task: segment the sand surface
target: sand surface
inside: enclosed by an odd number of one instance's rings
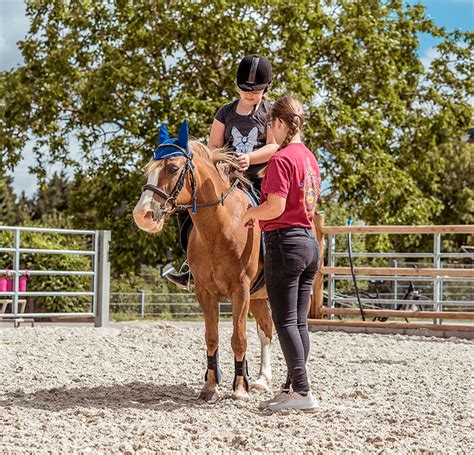
[[[143,323],[119,328],[66,327],[6,328],[0,329],[0,453],[136,453],[205,452],[342,453],[350,451],[360,453],[473,453],[473,341],[399,336],[332,333],[311,333],[312,346],[309,367],[313,390],[322,405],[316,414],[291,413],[269,415],[258,410],[258,403],[269,395],[253,393],[249,402],[236,402],[230,398],[233,369],[229,326],[221,328],[221,357],[224,374],[220,400],[212,404],[200,403],[196,399],[202,385],[205,363],[203,328],[169,323]],[[248,328],[249,342],[248,358],[251,376],[255,378],[258,370],[259,345],[255,329],[253,323]],[[274,389],[278,388],[284,374],[284,363],[276,338],[273,349]]]

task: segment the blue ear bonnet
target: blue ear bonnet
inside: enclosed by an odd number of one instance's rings
[[[153,154],[153,160],[159,160],[182,156],[189,159],[192,158],[193,154],[189,149],[188,138],[188,122],[186,120],[181,124],[177,138],[169,138],[169,134],[165,123],[162,124],[160,129],[159,136],[158,145]]]

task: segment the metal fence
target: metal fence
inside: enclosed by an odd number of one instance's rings
[[[190,293],[157,293],[141,291],[140,292],[128,293],[123,292],[110,294],[110,315],[126,317],[138,317],[143,318],[147,317],[166,318],[194,318],[204,316],[194,294]],[[220,303],[220,316],[231,316],[232,314],[230,302],[224,301]]]
[[[41,228],[0,226],[0,233],[1,237],[0,250],[3,268],[0,268],[0,275],[12,274],[13,289],[0,291],[0,300],[2,312],[1,318],[13,318],[76,317],[95,317],[95,326],[105,326],[108,321],[108,312],[110,277],[110,265],[108,259],[108,254],[110,238],[110,231],[103,231]],[[30,289],[35,287],[34,278],[42,276],[76,276],[89,277],[90,283],[87,291],[65,290],[54,289],[52,285],[46,290],[41,291],[19,290],[20,277],[27,275],[31,278]],[[23,257],[28,254],[35,257],[47,255],[58,255],[67,256],[76,255],[89,258],[87,270],[54,270],[41,267],[35,269],[35,259],[29,261],[30,269],[21,266]],[[89,300],[88,311],[66,311],[62,312],[48,311],[20,311],[26,309],[26,302],[32,301],[36,298],[54,297],[73,297]],[[76,248],[79,244],[84,249],[70,248],[33,248],[28,246],[28,238],[31,244],[32,236],[46,237],[52,234],[57,235],[61,240],[60,244],[67,243],[62,236],[80,235],[80,241],[72,242]],[[6,311],[9,303],[11,307],[10,312]]]
[[[359,286],[365,293],[360,301],[369,308],[374,307],[392,309],[398,308],[402,305],[407,308],[411,303],[423,309],[435,311],[454,310],[474,311],[474,281],[472,277],[450,276],[420,276],[397,276],[396,269],[409,267],[418,268],[431,267],[442,270],[444,268],[473,269],[474,253],[468,252],[443,252],[441,248],[441,233],[433,233],[433,252],[408,253],[404,252],[384,252],[380,253],[368,252],[353,253],[354,262],[359,258],[385,261],[394,269],[392,275],[357,275]],[[327,287],[327,306],[333,308],[337,306],[354,306],[358,300],[351,288],[353,277],[349,274],[335,274],[329,273]],[[329,233],[327,240],[327,263],[329,268],[337,268],[339,261],[348,261],[348,252],[339,250],[336,242],[337,234]],[[415,290],[415,294],[407,292],[411,285]]]

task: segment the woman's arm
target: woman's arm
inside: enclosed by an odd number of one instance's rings
[[[269,220],[277,218],[282,215],[285,209],[286,205],[286,198],[270,193],[268,196],[268,200],[261,205],[256,207],[250,207],[244,215],[242,219],[242,225],[245,227],[253,227],[255,220]]]
[[[208,148],[211,150],[222,147],[224,145],[224,141],[225,125],[215,118],[212,124],[210,135],[208,143]]]
[[[267,138],[266,145],[258,149],[253,151],[248,154],[243,154],[238,157],[237,160],[242,170],[247,169],[249,165],[254,164],[259,164],[268,162],[273,154],[278,150],[279,146],[275,142],[271,128],[267,127]]]

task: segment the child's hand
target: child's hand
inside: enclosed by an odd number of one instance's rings
[[[249,228],[254,227],[255,223],[255,219],[251,218],[251,216],[249,213],[249,211],[247,211],[242,218],[242,220],[241,222],[243,227],[245,227]]]
[[[237,156],[237,162],[241,169],[241,170],[245,170],[248,169],[250,162],[250,156],[247,154],[242,153]]]

